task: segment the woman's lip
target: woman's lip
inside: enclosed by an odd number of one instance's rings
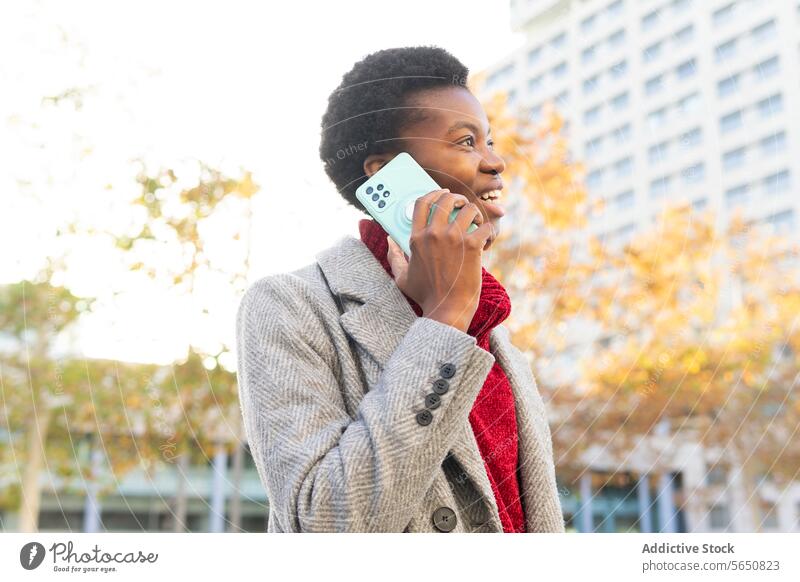
[[[499,217],[505,216],[505,209],[498,204],[493,203],[488,201],[482,200],[484,206],[489,213]]]

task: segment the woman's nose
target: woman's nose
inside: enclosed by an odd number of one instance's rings
[[[484,163],[485,167],[484,171],[499,175],[505,170],[505,163],[502,157],[490,149],[484,159]]]

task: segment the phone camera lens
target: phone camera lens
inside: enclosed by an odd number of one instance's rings
[[[373,201],[377,201],[379,197],[380,197],[378,193],[376,193],[372,195],[372,199]]]
[[[388,197],[390,194],[391,193],[387,190],[383,192],[383,196],[386,197]]]
[[[379,191],[383,190],[384,187],[383,184],[378,184],[377,186],[377,190]]]
[[[386,202],[382,200],[378,203],[379,208],[383,208],[386,204]]]
[[[368,195],[373,193],[373,188],[371,186],[366,189],[366,192]]]

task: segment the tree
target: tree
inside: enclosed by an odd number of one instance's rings
[[[195,179],[181,176],[170,168],[150,174],[143,168],[138,178],[140,193],[130,202],[132,214],[141,218],[130,236],[111,233],[131,271],[142,271],[155,282],[165,284],[183,295],[196,306],[197,321],[207,320],[214,305],[204,304],[196,299],[195,294],[215,282],[231,291],[231,301],[246,287],[249,268],[250,252],[249,234],[252,217],[252,197],[259,189],[249,172],[243,172],[240,178],[228,177],[217,169],[198,162]],[[167,408],[177,415],[173,429],[176,444],[166,461],[187,459],[186,452],[198,445],[206,458],[224,456],[232,451],[241,456],[243,437],[235,373],[231,366],[233,346],[220,345],[214,349],[190,344],[186,358],[172,366],[172,374],[157,388]],[[176,504],[175,529],[182,529],[186,511],[184,475],[186,464],[181,462],[179,469],[181,484]],[[237,254],[214,252],[223,239]],[[159,260],[176,248],[181,251],[173,262]],[[217,214],[226,216],[226,222],[221,226]],[[215,490],[214,495],[222,495],[221,491]]]
[[[41,475],[46,472],[50,482],[67,488],[94,478],[87,463],[78,453],[81,448],[74,436],[94,432],[115,433],[114,455],[109,458],[112,472],[123,472],[138,462],[141,446],[134,444],[121,428],[134,425],[140,430],[144,427],[139,420],[149,404],[141,398],[138,382],[145,367],[127,368],[116,363],[81,359],[73,352],[58,347],[74,328],[80,317],[90,313],[94,299],[76,297],[66,288],[51,283],[54,266],[52,262],[34,281],[25,280],[0,287],[0,328],[4,329],[3,342],[6,347],[0,354],[0,365],[3,377],[2,400],[5,413],[1,425],[9,438],[0,442],[5,479],[0,487],[2,506],[19,508],[20,520],[19,531],[37,532],[41,493]]]
[[[798,295],[796,249],[777,237],[768,237],[737,219],[727,231],[718,232],[712,212],[697,213],[686,203],[669,204],[659,216],[656,230],[639,232],[626,242],[590,236],[585,227],[592,216],[604,211],[603,202],[591,202],[582,184],[583,168],[571,160],[559,115],[550,106],[538,126],[508,113],[502,93],[488,101],[487,112],[498,137],[495,148],[506,158],[509,175],[514,176],[507,218],[514,222],[496,241],[488,264],[512,295],[511,338],[529,354],[544,398],[555,419],[553,437],[560,475],[573,478],[580,469],[582,455],[594,444],[620,463],[661,424],[708,447],[717,447],[735,459],[751,487],[765,471],[777,482],[786,483],[800,471],[799,448],[791,444],[798,426],[797,378],[800,341],[797,336]],[[550,364],[571,347],[572,371],[565,380],[548,370]],[[653,456],[656,470],[663,469],[663,455]]]

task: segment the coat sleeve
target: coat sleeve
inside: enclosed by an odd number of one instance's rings
[[[239,304],[236,323],[239,393],[247,439],[260,477],[265,486],[271,509],[283,532],[402,532],[410,521],[459,431],[468,420],[469,412],[496,358],[478,346],[475,338],[451,326],[423,317],[415,320],[387,362],[377,382],[364,396],[354,418],[345,409],[336,354],[317,300],[307,282],[292,274],[265,276],[249,288]],[[453,363],[456,371],[429,424],[420,424],[416,418],[444,363]]]

